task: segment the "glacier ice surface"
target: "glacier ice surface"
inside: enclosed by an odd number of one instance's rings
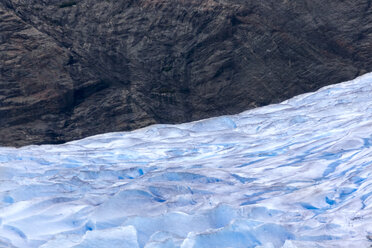
[[[103,134],[59,145],[30,146],[19,148],[0,147],[0,247],[82,248],[99,247],[157,248],[274,247],[292,248],[297,247],[369,247],[372,243],[369,238],[372,234],[372,74],[367,74],[351,81],[325,87],[316,92],[298,96],[281,103],[251,110],[232,116],[225,116],[179,125],[155,125],[135,131]]]

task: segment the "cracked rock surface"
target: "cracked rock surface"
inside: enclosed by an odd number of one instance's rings
[[[247,109],[279,102],[298,94],[315,90],[323,86],[348,80],[372,70],[372,9],[370,0],[311,0],[297,1],[203,0],[199,1],[189,0],[120,0],[116,1],[78,0],[73,1],[47,0],[0,0],[0,146],[17,146],[46,143],[60,143],[104,132],[130,130],[156,123],[180,123],[225,114],[235,114]]]

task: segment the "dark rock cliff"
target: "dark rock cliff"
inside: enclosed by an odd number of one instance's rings
[[[99,0],[0,0],[0,145],[20,146],[28,144],[59,143],[103,132],[129,130],[157,123],[178,123],[225,114],[234,114],[247,109],[281,101],[292,96],[317,89],[323,86],[347,80],[372,70],[372,13],[371,0],[305,0],[301,1],[255,0]]]

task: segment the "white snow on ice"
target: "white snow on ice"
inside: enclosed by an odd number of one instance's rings
[[[130,132],[111,133],[95,136],[61,145],[30,146],[21,148],[0,148],[0,247],[43,248],[127,247],[164,248],[179,247],[183,248],[250,247],[283,248],[304,247],[370,247],[372,237],[372,74],[367,74],[352,81],[326,87],[314,93],[304,94],[281,103],[248,111],[232,116],[225,116],[179,125],[156,125]]]

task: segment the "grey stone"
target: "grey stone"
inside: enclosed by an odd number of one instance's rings
[[[0,0],[0,146],[17,146],[46,143],[60,143],[104,132],[130,130],[156,123],[177,123],[226,114],[233,114],[252,108],[282,101],[295,95],[315,90],[323,86],[348,80],[372,70],[372,9],[370,0],[306,0],[302,1],[254,0],[136,0],[79,0],[62,2],[58,0]]]

